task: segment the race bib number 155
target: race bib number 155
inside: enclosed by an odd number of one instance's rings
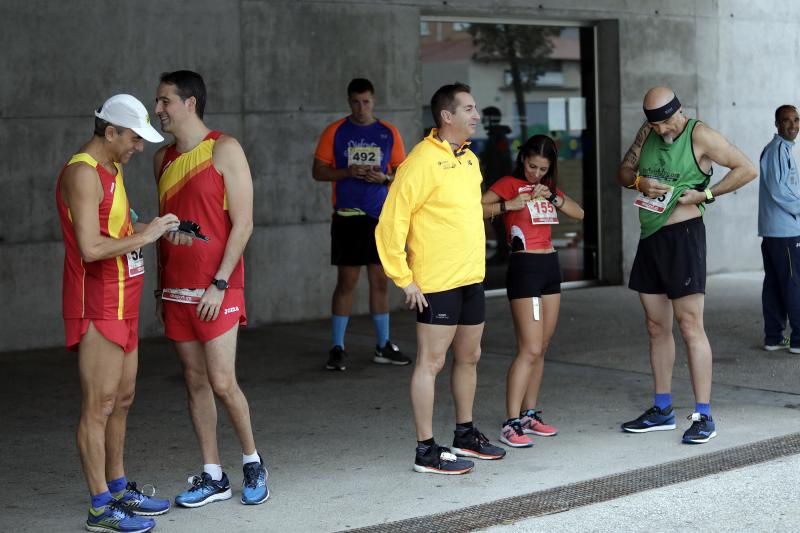
[[[527,206],[531,217],[531,222],[534,225],[549,224],[557,224],[559,223],[555,206],[547,200],[542,198],[537,198],[527,202]]]

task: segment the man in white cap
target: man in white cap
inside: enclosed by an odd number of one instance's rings
[[[144,141],[157,142],[164,140],[150,125],[148,114],[142,103],[132,96],[122,94],[110,97],[96,113],[94,134],[63,167],[56,185],[56,201],[65,247],[63,283],[63,314],[68,351],[77,351],[82,395],[81,415],[77,431],[78,450],[92,499],[85,528],[100,532],[145,532],[155,526],[155,520],[136,515],[157,515],[169,511],[169,501],[148,497],[126,480],[123,464],[123,453],[127,414],[133,399],[137,369],[139,301],[144,278],[143,246],[157,240],[167,232],[177,229],[179,222],[173,213],[155,218],[149,224],[137,223],[137,217],[129,205],[123,181],[122,166],[137,152],[143,151]],[[171,233],[170,242],[177,244],[188,238]]]

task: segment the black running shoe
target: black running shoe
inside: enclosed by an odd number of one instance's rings
[[[389,341],[382,347],[376,347],[376,349],[373,361],[379,364],[389,364],[401,366],[410,364],[411,360],[400,351],[398,347]]]
[[[342,347],[337,345],[332,348],[329,353],[329,358],[326,364],[326,369],[334,371],[344,371],[346,368],[345,363],[345,359],[347,355],[345,351]]]
[[[671,406],[663,410],[656,406],[653,406],[635,420],[623,423],[620,428],[626,432],[640,433],[656,431],[672,430],[676,428],[674,412]]]
[[[428,473],[448,475],[456,475],[468,473],[474,468],[474,463],[471,461],[460,459],[447,448],[433,444],[424,455],[417,452],[415,459],[414,471],[422,473]]]
[[[717,436],[715,429],[715,422],[705,414],[694,413],[687,418],[693,422],[690,428],[683,435],[682,442],[689,444],[696,444],[705,443]]]
[[[456,430],[453,443],[452,451],[456,456],[470,457],[487,460],[494,460],[503,458],[506,454],[506,450],[498,446],[492,445],[487,438],[475,428],[464,431]]]

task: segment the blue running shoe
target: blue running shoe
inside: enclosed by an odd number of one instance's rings
[[[166,499],[160,499],[145,495],[138,489],[135,482],[128,482],[125,490],[120,497],[116,499],[126,510],[135,515],[148,516],[162,515],[170,510],[170,501]]]
[[[694,413],[687,418],[693,422],[690,428],[684,433],[682,441],[688,444],[699,444],[708,442],[712,438],[717,436],[713,419],[704,414]]]
[[[663,410],[656,406],[653,406],[635,420],[623,423],[620,428],[625,432],[641,433],[655,431],[673,430],[676,428],[674,412],[671,406]]]
[[[211,476],[206,472],[202,472],[200,476],[195,476],[188,479],[192,486],[186,491],[176,496],[175,503],[180,506],[192,508],[202,506],[217,501],[227,500],[233,496],[228,478],[224,472],[222,475],[222,479],[218,481],[212,480]]]
[[[88,531],[103,533],[144,533],[148,532],[155,527],[155,521],[150,518],[139,517],[132,514],[125,509],[120,502],[116,500],[112,500],[109,504],[99,509],[90,508],[85,526]]]
[[[260,462],[251,462],[244,465],[243,470],[244,475],[242,487],[241,503],[247,505],[255,505],[263,503],[269,498],[270,494],[269,490],[267,486],[268,472],[259,454]]]

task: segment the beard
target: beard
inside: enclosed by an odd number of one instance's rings
[[[664,143],[668,145],[672,145],[674,142],[674,137],[670,134],[665,135],[661,136]]]

